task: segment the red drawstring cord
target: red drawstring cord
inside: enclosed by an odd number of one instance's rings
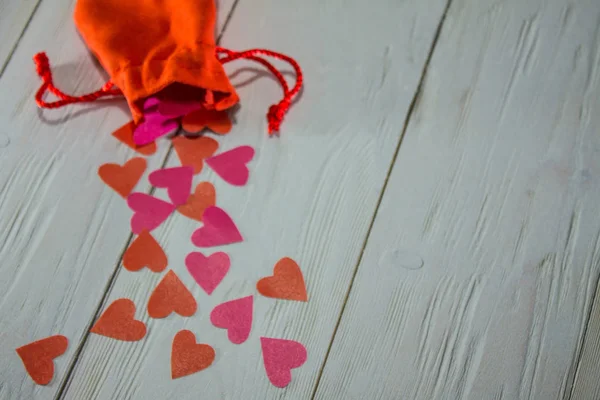
[[[291,57],[265,49],[255,49],[239,52],[217,47],[215,52],[226,55],[218,60],[223,64],[242,58],[261,63],[277,78],[283,88],[284,96],[280,102],[271,106],[267,114],[268,128],[270,134],[279,130],[282,122],[291,105],[293,99],[299,92],[303,84],[303,76],[299,64]],[[80,96],[71,96],[64,93],[54,86],[53,80],[48,58],[44,52],[35,55],[33,59],[35,63],[37,72],[43,82],[41,86],[36,93],[35,98],[39,108],[56,108],[75,103],[92,102],[102,97],[123,95],[121,91],[113,88],[114,84],[110,80],[101,89],[95,92]],[[257,56],[257,54],[269,56],[289,63],[294,68],[296,75],[296,82],[291,91],[282,73],[266,60]],[[43,97],[48,90],[60,99],[53,102],[44,102]]]
[[[73,103],[92,102],[102,97],[122,95],[121,91],[117,89],[112,89],[114,85],[109,81],[99,90],[95,92],[81,96],[71,96],[64,93],[54,86],[52,74],[48,59],[45,53],[42,52],[37,54],[33,58],[36,66],[36,70],[43,82],[41,86],[36,93],[35,97],[38,107],[43,108],[58,108]],[[48,90],[61,100],[50,102],[43,101],[43,96]]]

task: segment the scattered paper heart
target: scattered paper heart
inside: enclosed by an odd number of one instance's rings
[[[140,157],[136,157],[128,161],[122,166],[118,164],[110,163],[104,164],[98,168],[98,174],[102,180],[110,187],[123,197],[126,198],[137,184],[142,176],[146,168],[146,160]]]
[[[174,379],[193,374],[209,367],[213,362],[215,358],[215,351],[210,345],[204,344],[197,344],[195,334],[188,330],[182,330],[177,333],[174,338],[172,343],[171,362],[171,371],[172,379]]]
[[[146,267],[154,272],[161,272],[168,266],[168,260],[166,255],[160,245],[147,230],[143,230],[139,235],[132,243],[123,255],[123,264],[124,268],[130,271],[138,271],[143,268]]]
[[[203,254],[199,252],[193,252],[188,254],[185,260],[186,267],[196,282],[203,288],[206,293],[210,295],[221,282],[229,270],[230,266],[230,258],[226,253],[222,252],[215,253],[207,257]]]
[[[186,203],[176,208],[178,212],[187,217],[198,221],[202,221],[202,216],[206,208],[210,206],[214,206],[216,203],[216,192],[212,183],[208,182],[200,182],[196,187],[194,192],[189,197]]]
[[[170,269],[153,291],[150,297],[147,308],[148,315],[153,318],[164,318],[174,312],[184,317],[190,317],[197,311],[197,304],[193,296],[174,272]]]
[[[135,212],[131,219],[131,229],[135,234],[139,234],[144,230],[151,231],[160,225],[176,208],[173,204],[166,202],[144,193],[133,193],[127,197],[128,206]]]
[[[180,161],[183,166],[192,166],[194,169],[194,174],[198,174],[202,171],[205,159],[212,156],[218,150],[218,142],[212,138],[206,137],[188,138],[184,136],[178,136],[172,139],[172,143]]]
[[[136,308],[134,303],[130,299],[122,298],[114,301],[102,314],[91,329],[90,332],[111,338],[124,341],[139,341],[146,335],[146,327],[144,323],[134,319]]]
[[[227,329],[228,333],[228,337],[231,342],[235,344],[240,344],[244,342],[248,339],[251,330],[253,313],[253,295],[225,302],[216,306],[212,311],[210,315],[211,324],[219,328]]]
[[[54,375],[54,359],[64,354],[68,346],[68,339],[62,335],[54,335],[31,343],[18,348],[16,350],[24,365],[27,372],[36,384],[43,385],[50,383]]]
[[[223,210],[216,206],[212,206],[205,209],[204,213],[202,217],[203,226],[196,230],[192,236],[192,242],[199,247],[210,247],[230,244],[244,241],[237,227],[229,215]]]
[[[152,185],[159,188],[166,188],[170,199],[174,205],[178,206],[186,203],[190,194],[194,172],[192,166],[183,166],[181,167],[167,168],[154,171],[149,176],[149,180]]]
[[[130,121],[112,133],[113,136],[127,146],[139,153],[148,156],[153,155],[156,151],[156,144],[153,142],[146,145],[140,146],[135,144],[133,136],[136,126],[134,122]]]
[[[147,144],[155,142],[156,139],[173,132],[178,129],[179,123],[175,120],[171,120],[164,117],[157,112],[144,115],[144,120],[134,128],[134,143],[139,146],[147,145]]]
[[[182,118],[182,126],[185,131],[192,133],[197,133],[207,128],[218,134],[225,134],[231,131],[232,125],[228,111],[220,111],[203,109],[199,109],[189,113]]]
[[[248,163],[253,159],[255,152],[253,148],[249,146],[241,146],[228,151],[206,159],[206,163],[224,180],[229,183],[236,186],[242,186],[246,184],[249,178],[249,171],[246,165]]]
[[[259,293],[266,297],[282,299],[288,300],[307,301],[307,292],[302,272],[296,262],[290,258],[286,257],[278,261],[275,266],[273,276],[262,278],[257,283],[257,289]]]
[[[267,376],[272,384],[277,387],[282,388],[286,387],[292,380],[291,370],[301,366],[307,361],[307,352],[305,347],[300,343],[296,341],[261,337],[261,344],[264,364]]]

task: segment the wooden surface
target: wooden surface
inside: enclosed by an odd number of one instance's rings
[[[91,60],[72,23],[72,0],[31,2],[0,0],[0,61],[7,63],[0,80],[0,294],[0,399],[273,399],[597,399],[600,374],[597,367],[600,315],[593,305],[600,268],[600,2],[589,0],[567,3],[561,0],[497,1],[438,0],[412,1],[307,0],[299,7],[283,0],[225,1],[219,4],[218,23],[223,45],[233,49],[264,47],[292,54],[304,68],[306,85],[301,97],[291,110],[279,138],[267,138],[264,111],[282,95],[275,82],[256,65],[240,63],[226,67],[242,99],[232,134],[218,140],[223,151],[247,143],[257,148],[247,187],[230,187],[207,169],[196,179],[213,181],[217,189],[217,202],[231,214],[245,237],[244,243],[223,248],[233,259],[230,274],[210,297],[188,275],[182,260],[195,249],[188,238],[199,224],[175,214],[155,232],[174,270],[194,294],[200,308],[192,318],[149,319],[144,306],[162,274],[124,271],[119,260],[130,239],[128,205],[97,179],[97,167],[106,162],[123,162],[135,155],[109,135],[128,119],[123,102],[39,112],[32,98],[39,84],[30,58],[36,51],[46,50],[53,64],[56,82],[68,92],[87,92],[100,86],[107,78]],[[255,281],[271,273],[275,262],[284,255],[297,259],[305,275],[310,300],[306,304],[255,297],[255,316],[250,340],[235,346],[208,319],[211,308],[223,301],[255,293]],[[299,340],[307,346],[309,358],[286,389],[273,388],[264,374],[259,343],[261,335]],[[120,296],[131,298],[138,307],[136,316],[148,324],[149,333],[142,342],[125,343],[86,333],[100,311]],[[65,334],[70,340],[68,352],[57,360],[55,380],[46,387],[36,386],[25,373],[14,348],[52,334]],[[171,337],[181,329],[189,329],[217,350],[216,364],[201,373],[176,380],[169,379]],[[146,171],[179,163],[166,140],[161,142]],[[151,190],[144,176],[138,191]]]

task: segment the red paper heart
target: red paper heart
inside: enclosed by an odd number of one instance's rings
[[[140,157],[136,157],[128,161],[122,166],[118,164],[110,163],[101,165],[98,170],[98,174],[105,183],[123,197],[126,198],[131,192],[136,185],[146,169],[146,160]]]
[[[306,288],[302,272],[296,262],[290,258],[286,257],[278,261],[274,268],[274,272],[273,276],[263,278],[257,282],[257,290],[264,296],[273,298],[302,301],[307,302],[307,296]]]
[[[176,208],[173,204],[166,202],[144,193],[133,193],[127,197],[128,206],[135,212],[131,219],[131,228],[134,233],[138,234],[145,230],[151,231],[159,226]]]
[[[149,300],[147,308],[149,316],[153,318],[165,318],[173,312],[185,317],[190,317],[197,311],[197,303],[192,295],[173,271],[169,270],[165,276],[153,291]]]
[[[246,165],[253,159],[255,152],[251,146],[241,146],[206,159],[206,163],[223,179],[230,184],[237,186],[242,186],[246,184],[249,178],[249,171]]]
[[[197,344],[194,333],[188,330],[182,330],[176,334],[172,343],[171,364],[172,380],[195,373],[207,368],[212,364],[215,358],[215,351],[210,345],[204,344]]]
[[[148,156],[154,154],[156,151],[156,144],[152,143],[142,146],[136,145],[133,138],[133,134],[136,127],[135,123],[132,120],[112,133],[112,135],[124,144],[141,154]]]
[[[131,244],[123,256],[123,266],[130,271],[138,271],[147,266],[152,272],[161,272],[168,266],[168,258],[159,244],[147,230],[143,230],[140,234]]]
[[[228,337],[231,342],[235,344],[240,344],[244,342],[248,339],[251,330],[253,311],[253,296],[246,297],[237,299],[222,303],[217,306],[211,311],[210,318],[212,324],[219,328],[227,329],[228,333]]]
[[[202,221],[202,216],[206,208],[216,205],[216,193],[213,184],[209,182],[201,182],[196,187],[195,191],[189,197],[186,203],[178,207],[177,211],[187,217],[198,221]]]
[[[167,168],[154,171],[149,176],[149,180],[152,185],[159,188],[166,188],[170,199],[173,204],[177,206],[182,205],[186,203],[190,195],[193,177],[193,168],[190,166],[183,166],[181,167]]]
[[[53,360],[63,354],[66,350],[68,346],[68,340],[65,336],[59,335],[55,335],[31,343],[15,349],[24,364],[26,370],[35,383],[42,385],[46,385],[52,380],[54,373],[54,364]]]
[[[211,138],[206,137],[190,138],[182,136],[177,136],[171,140],[180,162],[184,166],[193,166],[195,175],[202,171],[205,159],[212,156],[218,150],[218,142]]]
[[[201,131],[206,128],[207,128],[216,133],[221,134],[227,134],[232,129],[232,124],[229,118],[228,111],[224,111],[208,110],[203,108],[191,112],[184,116],[182,120],[182,126],[185,131],[192,133],[196,133]]]
[[[139,341],[146,335],[146,327],[144,323],[134,319],[136,308],[134,303],[130,299],[122,298],[114,301],[102,314],[91,329],[90,332],[115,339],[125,341]]]

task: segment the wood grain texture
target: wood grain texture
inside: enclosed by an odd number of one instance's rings
[[[89,337],[66,391],[65,399],[167,399],[239,399],[310,398],[326,352],[396,146],[445,2],[440,0],[414,2],[380,1],[377,7],[361,0],[305,1],[291,12],[289,3],[272,0],[240,1],[225,34],[223,45],[233,49],[264,47],[292,54],[304,68],[306,84],[302,97],[290,111],[279,138],[267,137],[265,113],[269,105],[280,100],[281,88],[258,66],[241,63],[227,67],[242,99],[233,132],[218,141],[224,151],[239,145],[253,145],[257,150],[247,187],[228,186],[207,169],[198,177],[216,184],[217,201],[237,223],[246,241],[221,249],[228,252],[233,262],[229,274],[211,296],[206,295],[186,271],[183,258],[194,249],[189,237],[200,224],[176,214],[157,230],[157,240],[164,246],[172,267],[198,300],[198,313],[190,318],[171,316],[164,320],[149,319],[145,310],[150,294],[160,278],[145,271],[134,274],[121,269],[106,304],[120,297],[129,297],[139,306],[139,316],[148,323],[149,334],[144,341],[130,345],[94,335]],[[263,336],[298,340],[308,348],[308,362],[293,374],[293,382],[284,390],[271,386],[263,369],[259,339]],[[275,262],[284,255],[294,258],[303,270],[308,288],[309,303],[278,301],[257,296],[255,286],[258,279],[271,274]],[[173,381],[170,377],[170,350],[173,337],[181,329],[193,330],[199,342],[211,344],[216,350],[216,363],[205,371]],[[208,320],[211,309],[221,302],[255,293],[255,316],[250,340],[240,345],[230,344],[224,331],[213,327]],[[179,164],[174,156],[170,157],[170,166]]]
[[[577,370],[570,400],[600,399],[600,372],[598,367],[600,363],[600,280],[596,290],[596,294],[590,316],[589,323],[587,327],[583,345],[581,352],[581,356]]]
[[[24,30],[29,20],[37,5],[42,0],[0,0],[0,75]]]
[[[404,139],[315,398],[320,399],[562,399],[570,392],[578,353],[600,270],[600,113],[600,4],[596,1],[452,1],[425,83]]]
[[[124,162],[135,154],[109,134],[129,119],[124,100],[111,101],[91,106],[74,106],[59,110],[41,111],[37,109],[33,96],[39,85],[31,58],[40,48],[46,50],[51,60],[56,84],[67,92],[80,93],[96,89],[107,80],[91,60],[72,23],[72,0],[58,0],[41,4],[0,81],[0,227],[0,269],[2,276],[0,280],[0,399],[45,399],[54,397],[103,296],[130,233],[129,222],[130,212],[125,202],[101,182],[97,175],[97,167],[106,162]],[[26,374],[15,350],[19,346],[54,334],[63,334],[69,338],[70,344],[66,354],[56,360],[55,380],[46,387],[36,386]],[[160,167],[168,151],[164,148],[148,159],[149,170]],[[234,1],[222,3],[220,11],[227,13]],[[149,186],[144,176],[137,190],[148,190]]]

